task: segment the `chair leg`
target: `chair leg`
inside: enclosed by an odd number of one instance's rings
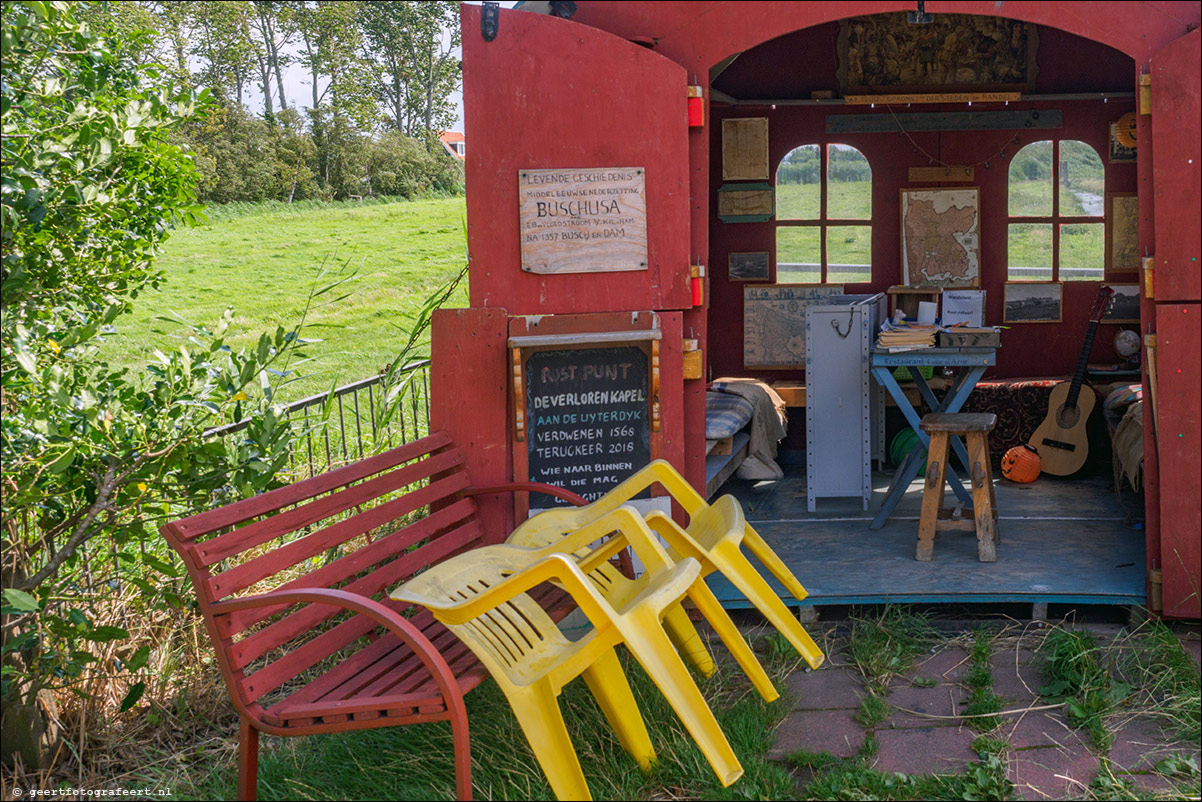
[[[796,577],[761,536],[749,524],[745,526],[743,541],[749,550],[785,588],[797,601],[802,601],[808,597],[808,593]]]
[[[710,764],[723,786],[730,786],[742,776],[743,769],[708,705],[673,645],[664,632],[657,617],[652,611],[644,609],[626,614],[619,623],[626,645],[664,695]]]
[[[703,676],[707,677],[712,676],[716,669],[713,659],[683,606],[677,603],[669,609],[663,619],[664,628],[676,646],[683,659]]]
[[[239,727],[239,761],[237,794],[239,800],[253,801],[257,799],[257,771],[259,736],[259,732],[248,718],[241,716]]]
[[[751,649],[717,599],[705,584],[703,579],[698,579],[688,591],[688,595],[726,646],[765,702],[772,702],[779,698],[779,693],[775,688],[767,674]]]
[[[711,551],[711,561],[727,578],[791,644],[812,668],[816,669],[823,663],[824,656],[821,650],[806,631],[798,619],[781,600],[778,595],[746,559],[735,543],[721,543]]]
[[[642,716],[615,651],[612,647],[599,659],[582,673],[583,677],[623,747],[634,759],[643,771],[649,771],[656,762],[656,755]]]
[[[525,736],[553,791],[559,800],[592,800],[591,796],[562,715],[554,689],[545,679],[525,687],[506,689],[511,708],[521,727]]]
[[[948,444],[948,434],[944,432],[933,432],[930,437],[926,475],[923,493],[915,559],[921,561],[931,561],[933,554],[933,547],[939,510],[942,506],[947,468]]]

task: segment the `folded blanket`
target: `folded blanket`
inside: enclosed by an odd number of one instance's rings
[[[712,383],[712,390],[741,396],[751,402],[755,409],[751,422],[748,456],[741,464],[736,475],[740,478],[748,480],[774,480],[783,478],[783,471],[775,462],[778,442],[785,437],[787,430],[786,404],[767,383],[752,379],[736,378],[721,378]]]
[[[749,423],[754,415],[754,408],[751,402],[739,395],[722,392],[706,392],[706,440],[720,440],[731,437]]]

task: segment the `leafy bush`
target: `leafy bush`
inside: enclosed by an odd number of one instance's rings
[[[198,220],[196,162],[169,138],[182,121],[208,106],[205,96],[172,89],[158,67],[139,63],[146,39],[134,32],[119,42],[102,40],[74,18],[72,3],[4,2],[2,76],[3,178],[0,199],[3,230],[0,372],[0,502],[3,506],[3,680],[0,686],[6,729],[43,688],[69,688],[81,694],[80,680],[89,671],[112,674],[144,667],[149,648],[129,649],[120,664],[102,664],[103,645],[129,637],[124,627],[101,620],[107,601],[136,586],[146,605],[178,604],[175,579],[180,573],[154,531],[159,520],[267,487],[288,453],[289,429],[272,407],[272,381],[288,376],[287,364],[300,344],[298,332],[279,329],[242,354],[233,352],[222,339],[228,318],[212,332],[195,326],[187,343],[171,353],[159,353],[144,375],[114,370],[98,357],[98,338],[109,332],[142,288],[159,282],[151,261],[172,223]],[[245,437],[232,444],[203,437],[206,427],[245,417],[251,419]],[[129,687],[122,709],[136,703],[145,686],[140,681]]]

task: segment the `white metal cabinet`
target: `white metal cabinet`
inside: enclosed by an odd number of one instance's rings
[[[871,460],[881,454],[883,399],[879,388],[874,388],[869,369],[869,354],[879,325],[886,313],[885,295],[832,296],[828,302],[808,306],[806,313],[806,428],[807,507],[813,513],[818,498],[860,496],[866,511],[871,497]]]

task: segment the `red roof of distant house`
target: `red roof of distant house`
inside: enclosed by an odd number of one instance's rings
[[[465,141],[465,137],[462,133],[451,131],[445,131],[440,133],[439,138],[448,152],[456,158],[462,160],[464,159]]]

